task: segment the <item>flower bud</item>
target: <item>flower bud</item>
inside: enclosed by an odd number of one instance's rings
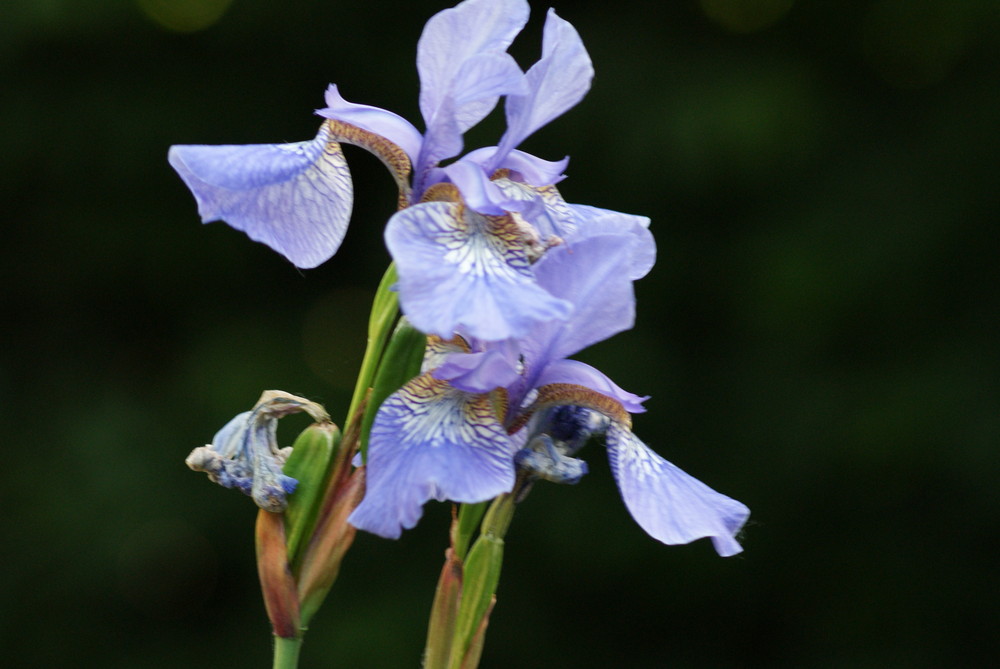
[[[288,559],[293,565],[297,563],[303,544],[311,536],[321,504],[327,473],[334,456],[341,444],[341,433],[334,423],[315,423],[304,430],[296,440],[284,468],[285,474],[296,479],[298,483],[295,494],[290,496],[285,513]]]
[[[238,414],[215,435],[211,444],[194,449],[185,461],[192,470],[206,472],[211,480],[225,487],[238,489],[251,496],[259,507],[270,512],[281,512],[287,506],[287,496],[296,490],[297,480],[283,473],[283,467],[291,452],[290,448],[279,448],[277,441],[277,420],[292,413],[307,412],[317,421],[329,421],[329,417],[323,407],[306,399],[280,391],[265,391],[252,410]]]

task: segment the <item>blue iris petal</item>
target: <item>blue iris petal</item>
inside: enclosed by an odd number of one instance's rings
[[[607,447],[611,468],[626,506],[637,523],[654,538],[666,544],[684,544],[708,536],[720,556],[730,556],[743,551],[735,537],[750,515],[749,509],[741,503],[717,492],[664,459],[650,449],[625,427],[613,422],[607,432]]]
[[[537,323],[567,319],[571,310],[571,304],[550,294],[537,284],[518,230],[509,217],[500,219],[483,217],[458,203],[448,202],[427,202],[410,207],[394,215],[386,229],[386,243],[396,263],[399,277],[398,289],[402,308],[416,328],[449,339],[457,330],[479,339],[496,341],[521,336]]]
[[[367,486],[366,496],[349,518],[349,522],[360,529],[388,538],[397,538],[403,530],[414,527],[422,515],[422,505],[431,499],[470,503],[482,502],[512,489],[514,481],[513,442],[497,419],[488,396],[464,393],[427,374],[412,380],[383,403],[376,416],[369,439]]]
[[[349,172],[339,144],[332,139],[325,123],[313,141],[289,144],[227,145],[179,145],[171,147],[167,158],[194,194],[203,222],[221,220],[280,253],[301,269],[315,267],[330,258],[339,247],[346,232],[353,203],[353,188]]]

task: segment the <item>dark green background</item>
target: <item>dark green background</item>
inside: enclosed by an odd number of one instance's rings
[[[653,396],[634,426],[643,439],[681,467],[752,508],[741,557],[718,559],[707,542],[668,548],[648,538],[626,515],[600,450],[585,453],[592,471],[578,487],[538,486],[516,516],[482,667],[980,667],[997,625],[998,493],[998,193],[995,163],[1000,147],[1000,25],[995,2],[754,0],[743,16],[720,0],[585,2],[551,2],[579,30],[595,62],[596,80],[585,101],[523,147],[547,159],[571,155],[566,199],[651,216],[659,263],[638,286],[638,327],[581,355],[629,390]],[[4,666],[269,667],[268,628],[254,578],[251,502],[187,470],[182,459],[269,387],[323,401],[340,421],[360,356],[368,301],[387,260],[379,233],[394,204],[393,185],[375,158],[348,148],[359,200],[345,245],[326,266],[304,272],[222,224],[200,226],[193,199],[165,161],[169,144],[297,141],[313,137],[325,85],[335,81],[349,100],[390,108],[418,122],[414,47],[424,22],[444,1],[236,0],[215,24],[190,34],[169,30],[150,15],[162,1],[8,0],[0,11],[0,105],[3,355],[0,377],[3,472],[2,654]],[[305,645],[302,667],[415,667],[422,648],[426,616],[445,545],[448,507],[432,503],[419,527],[396,542],[360,535]],[[524,66],[537,58],[545,3],[534,3],[532,23],[512,51]],[[495,142],[503,128],[499,114],[471,133],[469,147]]]

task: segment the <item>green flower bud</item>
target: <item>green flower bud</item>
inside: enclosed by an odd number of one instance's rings
[[[328,421],[308,426],[297,438],[283,469],[284,473],[298,481],[297,489],[289,498],[285,514],[285,527],[287,539],[287,550],[289,562],[295,566],[302,548],[301,544],[311,536],[321,504],[328,470],[341,441],[341,434],[337,426]]]

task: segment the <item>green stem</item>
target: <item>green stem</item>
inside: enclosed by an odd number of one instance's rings
[[[500,495],[492,503],[486,513],[482,523],[481,533],[499,539],[503,539],[512,520],[515,506],[515,497],[517,493],[517,484],[514,491]]]
[[[348,432],[360,406],[373,382],[374,377],[385,348],[386,342],[398,315],[398,294],[389,289],[397,282],[396,265],[390,264],[378,287],[373,303],[369,324],[367,346],[357,380],[347,417],[344,432]]]
[[[494,499],[484,511],[485,504],[464,505],[457,521],[452,527],[453,556],[462,566],[460,596],[456,602],[436,601],[432,616],[443,617],[443,612],[436,610],[441,606],[457,604],[457,614],[452,616],[451,640],[441,639],[447,629],[431,630],[435,633],[429,636],[428,648],[447,648],[447,655],[440,653],[437,665],[428,664],[427,668],[447,667],[451,669],[474,669],[478,666],[490,614],[496,601],[496,592],[501,570],[504,550],[504,538],[512,520],[516,504],[528,480],[522,473],[515,483],[513,490]],[[480,535],[466,552],[471,535],[470,524],[481,517]]]
[[[298,665],[298,659],[302,643],[302,637],[287,638],[278,636],[274,636],[274,656],[273,669],[296,669]]]
[[[479,526],[487,507],[487,502],[472,504],[462,504],[459,511],[458,522],[453,525],[451,541],[457,560],[464,561],[474,532]]]

